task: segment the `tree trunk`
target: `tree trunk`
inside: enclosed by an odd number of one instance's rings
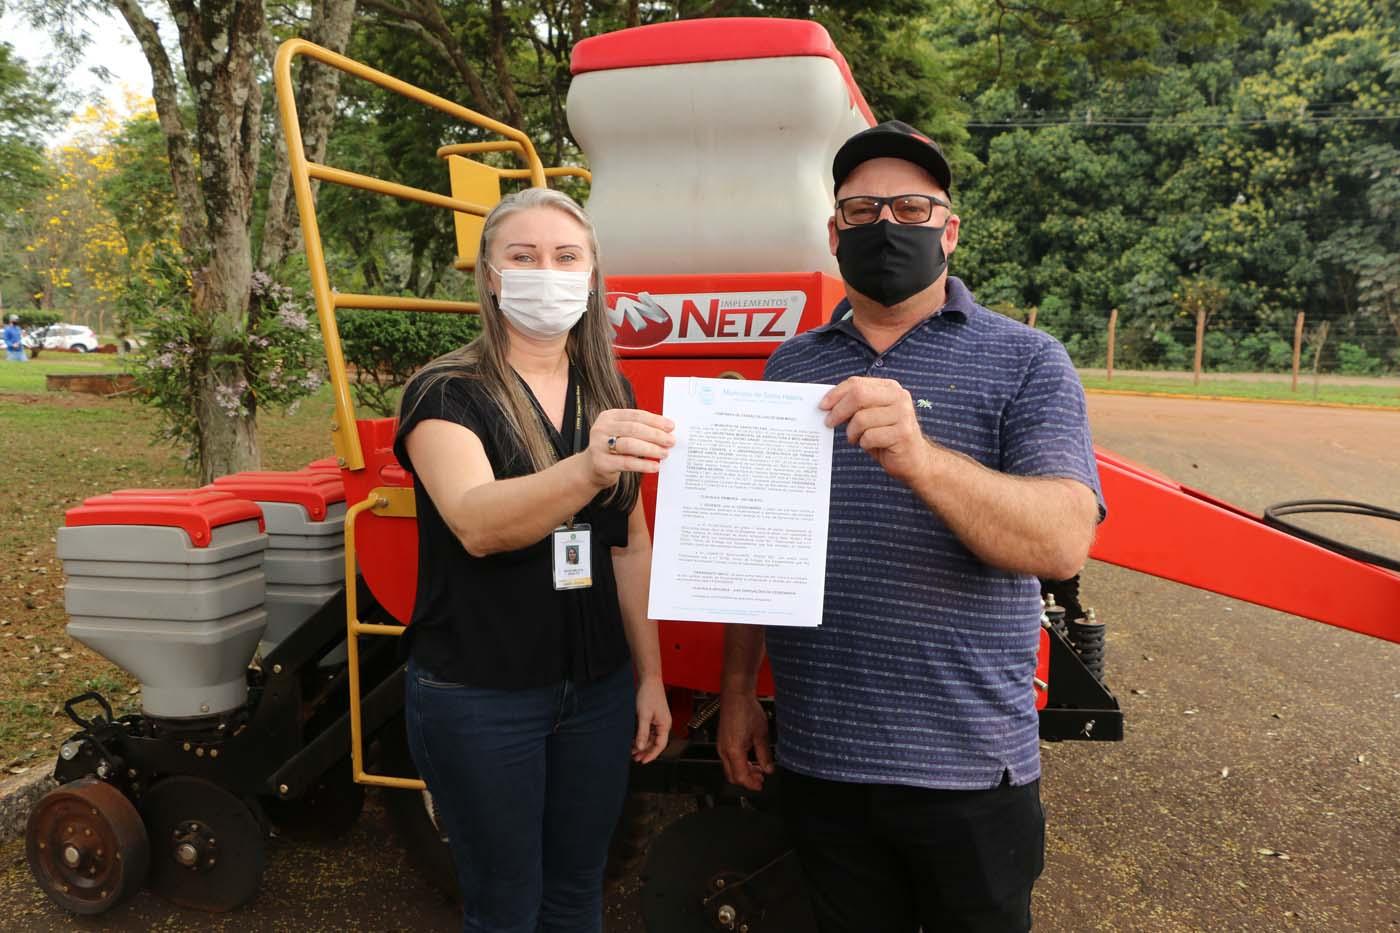
[[[520,103],[514,88],[514,83],[510,73],[505,44],[509,25],[505,14],[503,0],[491,0],[492,61],[501,90],[506,109],[506,122],[517,128],[524,128],[524,121]],[[581,7],[578,14],[581,18]]]
[[[201,424],[200,472],[206,482],[219,475],[260,467],[253,397],[247,391],[247,375],[241,356],[246,339],[252,270],[251,218],[260,144],[262,94],[255,65],[264,28],[262,0],[225,0],[202,5],[203,24],[176,15],[186,67],[195,91],[199,151],[209,240],[195,279],[193,311],[213,336],[213,358],[202,382],[198,401]]]
[[[300,66],[296,97],[306,155],[310,161],[323,163],[335,115],[341,72],[335,68],[303,61]],[[279,132],[276,136],[275,164],[271,175],[258,267],[269,272],[275,272],[297,243],[296,222],[285,135]],[[316,0],[306,34],[309,40],[342,55],[346,49],[354,20],[356,0]],[[313,199],[320,184],[312,182]]]
[[[153,21],[144,14],[137,0],[115,0],[152,68],[154,98],[168,150],[181,224],[180,239],[192,272],[191,312],[210,341],[207,366],[197,377],[194,406],[198,425],[199,474],[202,480],[260,466],[254,406],[244,360],[252,269],[251,218],[260,142],[262,99],[256,63],[264,28],[263,0],[167,0],[176,29],[196,120],[193,137],[183,122],[175,73]]]
[[[137,40],[152,72],[152,96],[156,105],[158,121],[165,139],[174,192],[181,219],[179,237],[182,248],[188,252],[197,250],[204,241],[204,210],[201,185],[195,169],[193,148],[184,122],[179,99],[179,84],[154,22],[145,15],[137,0],[113,0]],[[177,12],[177,26],[182,31],[191,28],[188,10]]]

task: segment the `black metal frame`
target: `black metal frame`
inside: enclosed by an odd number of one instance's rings
[[[63,744],[76,752],[57,761],[53,775],[61,784],[94,774],[117,785],[135,799],[157,778],[177,774],[206,778],[237,794],[297,800],[346,757],[349,749],[348,676],[344,661],[325,661],[344,646],[345,599],[342,592],[276,647],[250,675],[249,704],[230,714],[189,723],[134,715],[115,718],[106,700],[94,692],[69,700],[65,708],[81,729]],[[1040,713],[1040,737],[1045,740],[1117,741],[1123,739],[1123,716],[1116,697],[1085,666],[1072,646],[1058,633],[1050,629],[1049,703]],[[632,791],[693,794],[715,801],[774,796],[773,781],[759,796],[726,782],[715,742],[716,723],[712,718],[685,739],[676,739],[656,763],[632,768]],[[364,734],[371,737],[402,712],[404,671],[394,640],[375,638],[362,643],[361,674],[366,690],[361,703]],[[383,614],[361,580],[358,598],[371,617]],[[103,714],[85,719],[77,709],[86,702],[97,702]],[[771,701],[767,701],[773,736]]]
[[[318,779],[349,755],[348,673],[344,661],[323,663],[345,645],[345,600],[343,590],[282,642],[249,673],[249,702],[228,714],[189,722],[134,715],[115,718],[107,701],[95,692],[71,699],[64,707],[81,730],[63,742],[70,757],[60,756],[53,773],[61,784],[94,774],[122,788],[130,797],[139,798],[144,788],[161,777],[177,774],[205,778],[236,794],[295,800],[314,787]],[[380,638],[367,640],[361,649],[361,678],[367,689],[362,705],[365,734],[371,736],[403,709],[403,672],[394,641]],[[362,581],[358,581],[360,603],[370,617],[383,614]],[[103,713],[86,719],[77,709],[88,701],[98,703]]]
[[[1050,659],[1047,705],[1040,712],[1040,738],[1049,741],[1071,740],[1118,741],[1123,740],[1123,715],[1118,701],[1109,689],[1090,672],[1072,646],[1056,631],[1049,629]]]

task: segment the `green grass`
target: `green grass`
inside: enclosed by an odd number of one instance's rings
[[[115,372],[123,372],[125,361],[113,354],[81,354],[44,351],[39,358],[23,363],[0,361],[0,393],[20,393],[33,394],[45,392],[45,376],[52,373],[59,374]]]
[[[4,584],[0,586],[0,777],[20,769],[50,766],[57,744],[75,729],[60,708],[64,700],[94,688],[108,697],[119,714],[135,710],[139,700],[129,675],[66,636],[62,566],[54,551],[54,537],[66,511],[88,497],[123,488],[193,486],[196,480],[186,472],[179,451],[154,441],[159,423],[155,413],[132,399],[43,392],[43,371],[73,372],[78,366],[99,367],[111,360],[66,356],[55,362],[0,365],[0,416],[0,462],[5,463],[10,506],[0,510],[0,559]],[[333,453],[328,429],[332,410],[329,388],[324,388],[293,415],[266,414],[258,418],[265,468],[294,469]],[[37,384],[14,381],[38,372]]]
[[[1105,390],[1146,393],[1286,401],[1305,404],[1367,405],[1400,408],[1400,387],[1379,385],[1344,385],[1322,384],[1315,396],[1311,382],[1301,382],[1295,394],[1287,381],[1250,381],[1212,378],[1197,385],[1180,378],[1156,378],[1136,373],[1129,375],[1118,375],[1110,382],[1101,376],[1080,375],[1086,390]]]

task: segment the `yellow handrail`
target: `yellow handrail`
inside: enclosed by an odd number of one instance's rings
[[[546,186],[548,175],[531,141],[524,132],[303,39],[289,39],[279,47],[273,68],[280,117],[287,144],[290,172],[302,228],[311,283],[326,354],[335,407],[332,437],[339,465],[350,470],[363,469],[364,461],[355,424],[354,407],[335,315],[337,305],[329,279],[311,184],[315,179],[484,217],[490,208],[307,160],[292,83],[292,61],[304,56],[502,137],[500,141],[465,145],[478,147],[470,151],[513,151],[521,154],[526,164],[525,175],[531,186]],[[375,306],[411,310],[468,311],[467,302],[459,306],[411,307],[400,300]]]
[[[432,206],[484,216],[489,212],[489,207],[464,201],[414,187],[386,181],[373,177],[316,163],[307,163],[307,169],[311,178],[337,183],[346,186],[383,194]],[[529,178],[530,170],[525,170]]]
[[[479,302],[438,299],[427,299],[403,296],[385,296],[338,292],[333,295],[336,308],[386,310],[400,310],[422,312],[457,313],[478,313],[480,309]]]
[[[468,155],[486,152],[496,152],[505,151],[523,153],[523,148],[517,143],[511,140],[503,140],[499,141],[488,141],[446,145],[439,148],[436,153],[439,158],[445,158],[451,155]]]
[[[358,636],[369,634],[401,636],[404,630],[403,626],[366,624],[359,621],[356,580],[355,527],[357,518],[364,512],[370,510],[389,516],[402,515],[406,500],[408,517],[413,515],[412,491],[401,487],[380,487],[372,490],[368,496],[348,509],[344,519],[347,629],[347,662],[350,711],[352,777],[355,782],[403,789],[422,790],[426,787],[422,780],[367,773],[364,769],[364,747],[362,723]]]
[[[546,178],[554,178],[570,176],[579,177],[591,182],[592,176],[590,171],[581,167],[573,166],[559,166],[544,169]],[[529,169],[499,169],[497,174],[506,179],[522,179],[528,177]]]
[[[526,133],[302,39],[290,39],[279,47],[273,67],[280,117],[287,144],[291,178],[305,243],[306,255],[335,404],[331,433],[340,467],[353,471],[363,470],[365,465],[335,312],[337,308],[397,310],[444,313],[476,313],[481,309],[477,302],[336,292],[330,283],[311,184],[315,179],[483,218],[492,207],[308,160],[305,152],[292,84],[291,63],[298,55],[340,70],[503,138],[441,147],[439,157],[449,159],[489,152],[513,152],[523,159],[526,168],[505,169],[484,165],[500,178],[528,180],[531,187],[545,187],[548,179],[569,175],[591,178],[584,169],[545,168]],[[415,518],[413,489],[402,487],[375,487],[366,499],[349,507],[344,521],[347,658],[349,685],[352,771],[355,782],[422,791],[423,781],[365,772],[358,638],[363,635],[401,636],[402,626],[363,623],[358,618],[356,520],[367,511],[389,518]]]

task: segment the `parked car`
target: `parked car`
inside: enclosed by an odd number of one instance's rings
[[[22,339],[25,346],[29,348],[73,350],[79,352],[90,352],[96,350],[100,342],[94,331],[87,326],[57,323],[26,333]]]

